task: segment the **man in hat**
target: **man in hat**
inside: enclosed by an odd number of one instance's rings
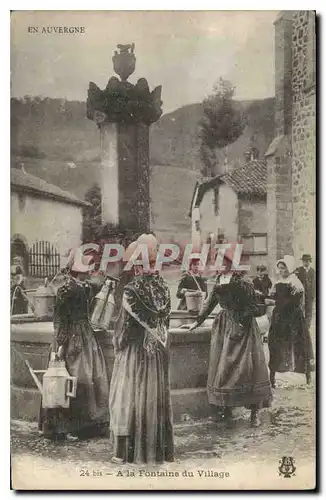
[[[315,270],[311,267],[311,263],[312,259],[310,254],[303,254],[302,259],[302,266],[296,269],[296,273],[298,277],[302,283],[304,287],[305,293],[305,318],[308,329],[310,328],[311,324],[312,314],[313,308],[313,304],[315,297],[315,291],[316,283]]]

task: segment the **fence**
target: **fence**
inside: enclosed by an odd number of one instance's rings
[[[29,251],[29,275],[36,277],[52,277],[59,271],[60,267],[60,255],[57,249],[51,244],[47,241],[36,241],[33,245]]]

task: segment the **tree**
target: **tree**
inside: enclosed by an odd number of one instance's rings
[[[212,94],[203,100],[203,118],[200,124],[201,127],[199,136],[201,141],[200,150],[201,157],[203,164],[202,175],[206,177],[212,176],[217,173],[218,159],[218,150],[222,149],[236,141],[243,132],[245,125],[245,118],[243,113],[236,104],[233,99],[235,88],[232,83],[227,80],[220,78],[217,84],[214,85]]]

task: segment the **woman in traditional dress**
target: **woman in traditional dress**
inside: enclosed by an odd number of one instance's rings
[[[190,325],[190,331],[202,324],[218,303],[221,308],[213,323],[207,385],[208,399],[209,403],[217,407],[226,421],[230,423],[233,407],[245,407],[251,410],[251,424],[254,428],[259,425],[258,414],[260,408],[269,406],[272,399],[272,393],[259,329],[255,317],[260,314],[256,301],[254,289],[252,284],[243,272],[231,270],[232,260],[232,250],[226,253],[224,261],[225,270],[217,280],[204,308],[194,324]]]
[[[180,299],[177,309],[180,310],[186,310],[187,308],[185,295],[187,291],[201,291],[205,293],[205,299],[207,296],[207,282],[205,278],[200,274],[199,269],[200,259],[192,259],[189,265],[189,271],[184,273],[179,283],[177,292],[176,296]]]
[[[304,289],[302,284],[294,272],[296,268],[295,264],[295,260],[293,256],[286,255],[277,262],[277,267],[280,277],[272,289],[270,297],[275,299],[275,307],[273,311],[271,324],[269,334],[269,347],[270,359],[269,363],[271,384],[275,388],[275,372],[295,372],[305,374],[308,385],[311,379],[311,373],[313,366],[313,353],[311,340],[309,332],[306,326],[304,315]]]
[[[157,463],[174,460],[172,413],[170,393],[168,331],[171,304],[169,288],[163,278],[152,270],[145,271],[143,266],[133,266],[134,278],[124,288],[121,311],[116,323],[114,338],[114,345],[116,354],[110,389],[110,426],[114,443],[114,463]],[[157,242],[152,235],[143,235],[137,240],[143,244],[148,241],[152,264],[155,256]]]
[[[28,298],[25,292],[26,289],[24,281],[24,277],[22,273],[22,269],[18,266],[15,266],[14,272],[12,272],[11,277],[11,315],[24,314],[28,314]]]
[[[70,407],[66,409],[41,409],[39,423],[39,428],[45,437],[55,440],[73,440],[108,435],[109,427],[109,409],[108,405],[109,393],[109,386],[104,358],[102,350],[89,323],[88,308],[90,297],[90,285],[79,280],[84,280],[87,274],[78,272],[72,270],[72,262],[70,261],[66,269],[66,283],[58,289],[55,308],[54,323],[55,333],[50,355],[50,360],[52,357],[51,353],[56,353],[56,359],[65,360],[67,370],[71,376],[77,377],[77,388],[76,397],[70,399]]]

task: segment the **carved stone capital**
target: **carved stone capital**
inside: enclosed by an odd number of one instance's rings
[[[100,127],[102,123],[108,122],[123,123],[143,123],[149,125],[158,120],[162,113],[161,86],[156,87],[151,93],[146,79],[142,78],[134,85],[129,82],[119,80],[115,77],[111,77],[106,87],[103,91],[95,83],[90,82],[88,91],[87,106],[87,117],[96,122]]]

